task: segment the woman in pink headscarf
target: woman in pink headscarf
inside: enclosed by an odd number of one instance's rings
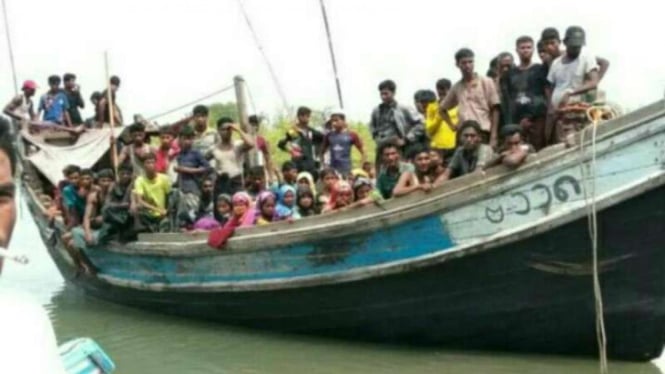
[[[334,185],[331,192],[330,199],[324,208],[322,213],[328,213],[336,211],[350,206],[353,202],[353,190],[350,184],[343,180],[338,180]]]
[[[256,218],[256,212],[252,205],[251,196],[245,192],[239,192],[234,194],[232,199],[233,211],[232,216],[222,228],[211,231],[208,238],[208,245],[214,248],[221,249],[233,234],[236,228],[241,227],[250,227],[254,225]]]

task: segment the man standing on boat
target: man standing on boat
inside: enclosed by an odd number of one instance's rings
[[[123,126],[123,120],[122,113],[117,104],[116,97],[120,84],[120,78],[116,76],[112,76],[109,81],[109,83],[111,94],[111,111],[109,111],[108,94],[107,89],[102,92],[95,111],[96,115],[97,125],[101,127],[105,124],[110,124],[111,114],[113,115],[115,126]]]
[[[85,105],[83,98],[81,94],[79,85],[76,82],[76,75],[71,73],[67,73],[63,75],[64,87],[64,92],[68,99],[69,103],[69,114],[72,124],[75,126],[83,124],[83,120],[80,113],[79,108],[83,109]]]
[[[502,90],[502,110],[504,114],[504,124],[517,124],[521,126],[526,137],[526,141],[538,151],[546,146],[545,127],[547,108],[546,90],[548,85],[546,68],[539,64],[533,63],[534,41],[530,36],[520,36],[516,42],[516,51],[519,57],[519,65],[511,68],[501,80]]]
[[[490,146],[494,148],[498,145],[498,128],[500,112],[500,102],[498,92],[492,79],[478,75],[475,71],[474,62],[474,52],[464,47],[455,54],[456,64],[462,75],[462,79],[455,84],[440,105],[440,115],[449,126],[454,126],[448,112],[458,105],[458,116],[461,123],[471,120],[476,122],[480,125],[482,138],[485,142],[489,141]]]
[[[50,90],[40,98],[39,107],[39,114],[43,114],[43,121],[66,126],[71,127],[72,123],[69,114],[69,101],[66,95],[60,88],[61,80],[60,76],[53,75],[48,78],[48,83],[50,87]]]
[[[180,151],[176,159],[177,165],[174,170],[178,173],[178,190],[177,221],[180,228],[185,226],[194,224],[200,203],[201,191],[201,181],[212,169],[202,153],[193,148],[195,132],[190,126],[186,126],[181,130],[179,141]]]
[[[278,142],[278,147],[282,150],[290,153],[292,160],[296,165],[299,172],[308,172],[313,175],[316,180],[318,176],[317,167],[315,157],[316,153],[314,149],[323,143],[323,133],[309,126],[312,110],[304,106],[297,109],[297,123],[288,130],[285,137]]]
[[[31,80],[26,80],[22,86],[22,93],[13,98],[5,107],[3,113],[13,119],[14,125],[12,129],[14,134],[18,133],[20,129],[20,125],[22,121],[33,121],[37,119],[37,116],[34,110],[34,105],[32,99],[36,92],[37,84]]]
[[[366,162],[366,156],[361,139],[356,132],[349,130],[347,126],[345,113],[341,110],[335,110],[329,115],[333,130],[329,132],[325,135],[320,155],[320,159],[324,159],[326,152],[330,151],[329,159],[330,167],[336,170],[341,176],[346,177],[351,174],[352,164],[351,152],[354,145],[360,154],[362,163]]]
[[[379,84],[378,88],[382,103],[375,108],[372,113],[370,123],[370,131],[378,149],[384,144],[390,143],[396,145],[403,153],[407,153],[410,148],[417,144],[423,144],[427,142],[424,123],[422,116],[418,113],[405,106],[401,105],[395,100],[396,86],[395,82],[391,80],[385,80]],[[381,158],[377,152],[376,163],[377,170],[379,169]]]

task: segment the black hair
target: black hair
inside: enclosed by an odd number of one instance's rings
[[[139,122],[137,122],[130,125],[129,130],[130,133],[143,132],[145,132],[145,125]]]
[[[474,58],[474,53],[471,49],[467,48],[462,48],[455,53],[455,61],[458,62],[461,60],[465,58]]]
[[[221,117],[217,122],[217,127],[218,129],[222,128],[225,124],[232,123],[234,122],[232,118],[228,117]]]
[[[395,148],[400,154],[400,147],[399,147],[395,144],[391,142],[387,142],[380,145],[377,151],[379,156],[382,156],[385,150],[391,148]]]
[[[79,166],[75,165],[67,165],[63,170],[63,175],[65,175],[67,177],[74,173],[79,173],[81,172],[81,168]]]
[[[176,136],[174,129],[170,126],[165,126],[161,128],[160,129],[160,133],[159,131],[160,136],[165,135],[170,135],[174,137]]]
[[[110,79],[110,84],[114,85],[119,86],[121,82],[120,78],[117,76],[112,76]]]
[[[145,163],[146,162],[150,160],[155,161],[156,161],[156,155],[152,152],[148,152],[148,153],[144,155],[143,160],[144,165]]]
[[[87,169],[83,169],[80,171],[80,175],[82,176],[86,175],[94,177],[94,173],[92,169],[86,168]]]
[[[433,91],[429,90],[418,90],[414,95],[414,101],[415,101],[419,103],[424,103],[426,104],[437,101],[437,99],[436,95]]]
[[[378,90],[381,91],[386,90],[395,93],[397,87],[394,81],[389,79],[381,82],[378,86]]]
[[[561,41],[560,36],[560,35],[557,29],[552,27],[548,27],[543,30],[541,34],[541,40],[544,42],[550,40],[554,40]]]
[[[61,83],[61,79],[59,76],[55,75],[50,75],[48,79],[48,84],[51,85],[58,85]]]
[[[482,133],[482,129],[480,125],[477,121],[473,120],[465,120],[460,126],[457,132],[458,134],[462,134],[467,128],[473,128],[479,135]]]
[[[249,123],[258,127],[260,123],[259,118],[257,115],[251,115],[248,117],[248,121]]]
[[[502,127],[500,134],[501,138],[506,139],[504,138],[510,137],[518,133],[521,135],[522,133],[522,127],[519,125],[514,124],[510,124]]]
[[[542,39],[537,42],[537,51],[540,53],[545,51],[544,41]]]
[[[534,41],[532,37],[525,35],[523,35],[516,39],[516,46],[519,46],[520,44],[529,43],[534,44]]]
[[[63,76],[63,80],[64,82],[68,82],[76,79],[76,75],[72,73],[65,73]]]
[[[97,101],[101,100],[102,96],[102,93],[98,91],[94,91],[96,92],[93,92],[90,98],[91,101]]]
[[[311,115],[311,111],[312,112],[310,108],[302,106],[297,109],[297,115],[298,117],[307,115]]]
[[[193,108],[192,112],[194,116],[208,116],[209,112],[209,108],[204,105],[198,105]]]
[[[336,170],[331,168],[326,168],[321,171],[320,176],[319,176],[321,181],[322,181],[329,175],[339,176]]]
[[[499,53],[499,55],[497,57],[497,67],[501,60],[502,60],[507,57],[509,57],[512,59],[514,59],[513,55],[509,52],[505,52],[506,51]]]
[[[110,179],[114,179],[114,173],[112,169],[110,169],[106,168],[108,169],[103,169],[98,172],[97,175],[97,179],[106,178]]]
[[[131,164],[127,163],[124,163],[118,167],[119,171],[119,174],[122,173],[126,172],[130,174],[133,174],[133,167]]]
[[[250,168],[247,174],[249,175],[247,176],[254,178],[261,177],[261,178],[265,177],[265,172],[263,166],[254,166]]]
[[[425,144],[417,144],[412,147],[409,150],[408,154],[406,155],[409,160],[414,160],[418,154],[426,152],[427,153],[431,152],[430,151],[430,147],[429,147]]]
[[[496,68],[497,70],[499,60],[498,57],[494,57],[490,62],[488,70],[486,74],[486,76],[492,78],[496,78],[497,76]]]
[[[285,161],[282,165],[282,169],[281,167],[282,172],[284,172],[289,171],[293,169],[297,169],[297,168],[296,164],[292,161]]]
[[[436,88],[439,90],[450,90],[452,86],[452,82],[448,79],[444,78],[440,79],[436,82]]]
[[[17,160],[14,150],[10,133],[10,124],[8,120],[4,117],[0,117],[0,151],[4,152],[10,161],[11,173],[12,177],[15,173]]]

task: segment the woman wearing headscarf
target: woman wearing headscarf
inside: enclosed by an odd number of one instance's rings
[[[230,219],[222,228],[211,231],[208,238],[208,245],[214,248],[221,249],[233,234],[236,228],[254,226],[256,215],[252,205],[251,198],[246,192],[238,192],[233,195],[232,201],[233,211]]]
[[[317,215],[315,196],[309,188],[305,186],[299,186],[297,193],[297,200],[296,202],[298,215],[302,218]]]
[[[328,213],[336,211],[350,206],[353,202],[353,190],[350,184],[343,180],[339,180],[333,187],[330,199],[327,205],[323,209],[322,213]]]
[[[298,214],[296,207],[296,190],[293,186],[287,185],[282,185],[279,190],[278,203],[276,209],[276,220],[284,220],[297,219],[301,218]]]
[[[271,223],[275,220],[276,206],[276,197],[272,192],[268,191],[262,191],[258,196],[256,202],[256,225],[259,226],[266,225]]]
[[[314,180],[313,176],[308,172],[302,172],[298,174],[297,179],[297,185],[300,190],[300,187],[304,186],[308,187],[311,192],[316,196],[317,194],[316,186]]]

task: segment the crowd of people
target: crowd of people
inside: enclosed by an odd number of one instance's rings
[[[332,110],[325,125],[319,129],[311,124],[312,111],[306,107],[298,108],[294,122],[272,152],[288,152],[290,159],[279,167],[273,164],[270,144],[260,134],[260,117],[250,115],[248,128],[244,128],[228,117],[219,118],[211,129],[208,107],[199,104],[186,119],[160,129],[158,146],[147,139],[145,123],[138,121],[128,126],[130,142],[122,146],[113,163],[118,169],[88,170],[72,165],[63,170],[65,180],[56,188],[55,201],[71,232],[67,239],[70,247],[83,248],[113,237],[131,241],[139,232],[209,232],[210,246],[221,247],[237,227],[261,226],[375,204],[421,191],[428,192],[450,180],[500,164],[513,168],[519,167],[530,155],[549,145],[562,142],[567,134],[580,129],[585,123],[579,111],[594,101],[598,85],[609,67],[607,60],[588,54],[584,29],[574,26],[566,30],[563,49],[558,31],[552,27],[543,30],[540,41],[524,35],[516,39],[516,63],[511,53],[502,53],[492,60],[487,75],[478,74],[473,51],[465,47],[453,56],[462,76],[454,85],[450,79],[440,79],[429,89],[418,90],[414,95],[414,108],[395,101],[397,86],[391,79],[378,84],[381,102],[371,113],[369,128],[374,144],[364,144],[358,134],[348,128],[346,114],[341,110]],[[67,127],[94,127],[109,122],[112,115],[116,123],[122,124],[122,115],[114,99],[121,80],[114,76],[110,81],[111,95],[106,91],[92,95],[95,117],[83,121],[79,111],[84,105],[74,74],[65,74],[65,89],[60,89],[60,77],[49,77],[50,90],[39,99],[38,114],[34,111],[31,98],[37,88],[33,81],[24,82],[22,94],[7,104],[4,113],[16,120],[30,120]],[[362,158],[355,168],[351,157],[354,147]],[[367,147],[376,147],[376,159],[367,160]],[[534,51],[540,58],[540,63],[534,62]]]

